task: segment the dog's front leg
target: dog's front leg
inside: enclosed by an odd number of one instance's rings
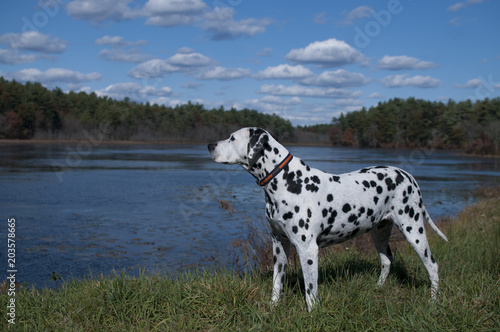
[[[282,238],[278,239],[273,233],[272,239],[273,243],[273,259],[274,263],[273,278],[273,289],[272,294],[271,305],[276,305],[278,301],[285,281],[286,269],[288,263],[288,259],[290,248],[290,241],[286,238]]]
[[[318,294],[318,255],[319,249],[316,243],[312,243],[308,246],[296,247],[297,249],[300,260],[304,278],[305,287],[306,295],[306,299],[308,310],[311,311],[314,306],[319,303]]]

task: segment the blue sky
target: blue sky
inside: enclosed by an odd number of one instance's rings
[[[120,99],[127,97],[136,101],[172,105],[189,101],[200,103],[207,107],[248,108],[279,115],[290,120],[295,126],[330,122],[332,117],[396,97],[403,98],[413,97],[436,101],[494,98],[500,96],[500,0],[427,1],[418,0],[350,1],[168,0],[27,0],[5,2],[0,13],[0,76],[19,81],[37,81],[50,88],[59,87],[66,91],[85,91]]]

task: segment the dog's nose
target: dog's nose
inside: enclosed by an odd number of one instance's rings
[[[210,143],[209,145],[208,143],[208,148],[209,152],[213,152],[215,149],[217,145],[217,143]]]

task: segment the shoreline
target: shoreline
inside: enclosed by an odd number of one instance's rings
[[[150,141],[128,140],[100,140],[102,141],[92,142],[94,146],[103,145],[205,145],[212,141],[178,141],[170,140]],[[52,144],[77,144],[87,140],[89,139],[27,139],[0,139],[0,146],[5,145],[39,144],[49,145]],[[303,143],[285,142],[284,145],[289,146],[318,147],[331,147],[340,148],[359,149],[359,147],[353,147],[337,146],[325,143]],[[492,155],[490,154],[486,155],[465,153],[465,152],[453,149],[439,149],[442,151],[448,151],[456,156],[471,157],[494,158],[500,158],[500,155]],[[401,147],[402,148],[383,148],[381,149],[399,150],[411,150],[416,148]],[[379,149],[381,148],[369,148],[365,147],[362,149]],[[423,148],[417,148],[418,149],[425,149]]]

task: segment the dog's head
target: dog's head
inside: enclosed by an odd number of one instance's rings
[[[239,164],[244,166],[251,167],[263,156],[265,150],[271,150],[269,143],[271,136],[267,131],[259,128],[244,128],[232,133],[228,139],[219,141],[215,143],[210,143],[208,147],[210,155],[215,162],[226,164]]]

